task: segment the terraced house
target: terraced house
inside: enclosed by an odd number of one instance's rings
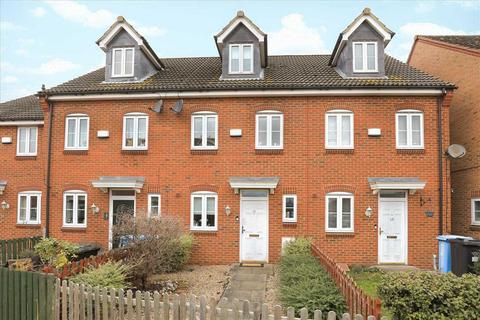
[[[448,175],[440,159],[449,142],[448,110],[454,86],[411,67],[385,54],[385,48],[395,34],[366,8],[339,36],[331,55],[268,55],[268,36],[240,11],[213,39],[219,56],[195,58],[160,58],[141,34],[121,16],[96,43],[105,53],[105,67],[29,97],[3,103],[0,108],[0,161],[0,201],[5,204],[0,213],[2,239],[39,233],[79,242],[97,242],[106,248],[113,245],[111,231],[118,214],[126,212],[137,215],[178,217],[199,241],[193,259],[199,263],[229,263],[237,261],[275,262],[281,254],[282,243],[298,236],[312,237],[321,248],[341,262],[366,264],[389,263],[406,264],[430,268],[437,250],[436,235],[450,231]]]

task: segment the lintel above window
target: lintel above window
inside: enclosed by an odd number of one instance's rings
[[[353,73],[363,73],[378,72],[378,57],[377,42],[352,42],[353,50]]]
[[[128,48],[116,48],[112,49],[112,77],[132,77],[134,74],[134,50],[133,46]]]

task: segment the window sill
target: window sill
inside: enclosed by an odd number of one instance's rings
[[[146,155],[148,154],[148,150],[136,149],[122,149],[121,153],[123,154],[134,155]]]
[[[480,225],[475,224],[471,224],[473,225],[470,225],[470,230],[476,231],[480,231]]]
[[[194,229],[190,229],[190,232],[197,234],[214,235],[216,236],[218,230],[202,230]]]
[[[88,155],[88,150],[79,150],[69,149],[65,149],[63,152],[64,155]]]
[[[72,227],[70,226],[62,226],[61,231],[64,232],[86,232],[86,226],[83,227],[79,226]]]
[[[21,228],[28,228],[37,229],[41,228],[41,224],[37,223],[39,224],[30,224],[18,223],[17,222],[16,227]]]
[[[326,150],[325,148],[325,153],[328,154],[352,154],[354,153],[354,149],[339,149],[327,148]]]
[[[218,153],[218,149],[191,149],[190,153],[193,155],[216,155]]]
[[[297,222],[295,221],[282,221],[282,225],[283,227],[296,228],[297,226]]]
[[[425,153],[425,149],[421,148],[423,149],[398,149],[397,147],[397,154],[423,154]]]
[[[329,236],[338,236],[353,237],[355,235],[354,231],[326,231],[326,235]]]
[[[255,153],[258,154],[283,154],[283,149],[255,149]]]
[[[35,160],[37,159],[37,155],[16,155],[16,160]]]

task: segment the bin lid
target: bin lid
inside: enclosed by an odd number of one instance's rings
[[[467,237],[459,235],[439,235],[441,236],[437,236],[437,239],[441,241],[447,241],[455,239],[473,240],[473,238],[469,237]]]
[[[480,240],[475,239],[471,240],[472,239],[469,239],[465,240],[463,244],[466,246],[475,246],[480,248]]]

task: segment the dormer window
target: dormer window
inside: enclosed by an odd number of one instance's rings
[[[116,48],[112,50],[112,77],[130,77],[134,76],[134,48]]]
[[[253,73],[253,44],[230,44],[230,50],[229,54],[230,58],[229,65],[229,74],[249,74]]]
[[[377,42],[353,42],[353,71],[361,73],[364,72],[378,72]]]

